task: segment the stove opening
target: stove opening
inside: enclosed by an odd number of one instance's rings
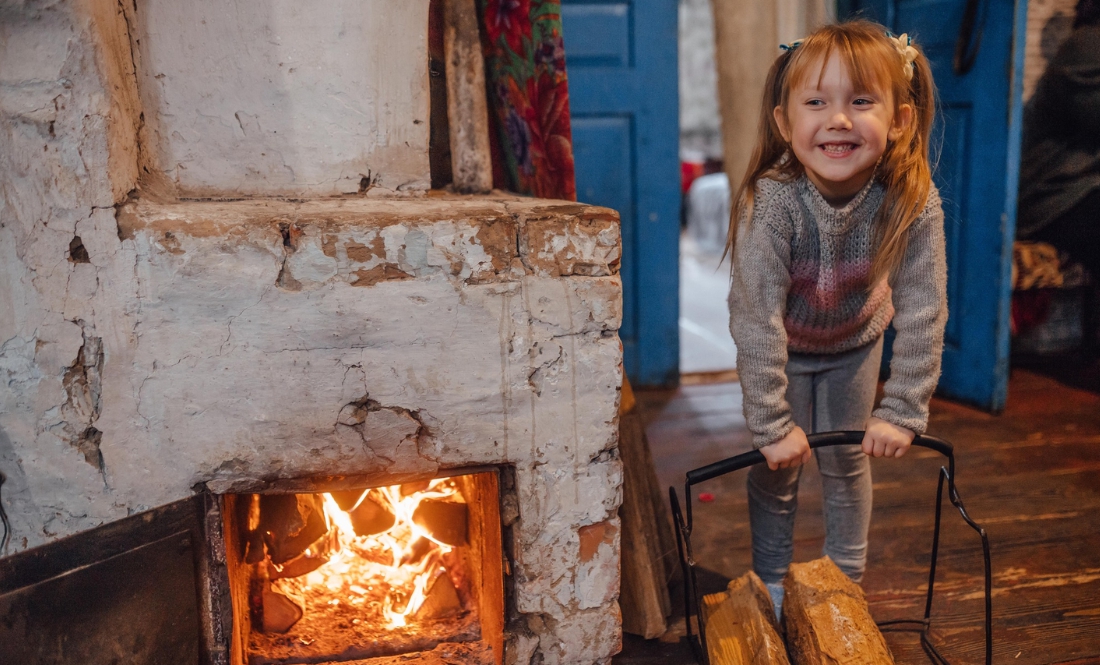
[[[227,494],[222,515],[233,616],[231,663],[243,665],[338,662],[446,649],[449,656],[466,662],[492,664],[502,661],[504,611],[501,538],[497,473],[493,471],[437,478],[384,487],[341,489],[315,493]]]

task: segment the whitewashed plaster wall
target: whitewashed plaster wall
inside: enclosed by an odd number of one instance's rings
[[[514,499],[501,516],[511,528],[516,615],[509,627],[508,663],[604,663],[619,649],[619,525],[622,473],[617,454],[617,406],[621,372],[618,220],[612,211],[570,203],[512,199],[375,198],[362,196],[304,201],[160,202],[138,196],[140,165],[149,163],[137,128],[156,119],[140,104],[124,6],[112,0],[30,0],[0,7],[0,470],[7,476],[0,496],[13,524],[10,554],[189,495],[202,485],[221,492],[249,482],[324,473],[350,473],[380,480],[479,463],[509,464],[514,471]]]
[[[138,128],[156,114],[142,110],[138,93],[124,5],[110,0],[33,0],[20,4],[5,4],[0,10],[0,469],[8,476],[0,494],[13,520],[13,550],[24,549],[119,518],[179,493],[176,489],[149,501],[122,499],[111,490],[100,447],[105,431],[96,426],[104,410],[103,391],[120,365],[110,363],[111,355],[140,341],[134,314],[140,276],[135,271],[134,249],[120,238],[115,211],[138,186],[142,148]],[[127,435],[120,431],[113,445],[126,443]]]
[[[184,196],[291,195],[333,195],[373,187],[392,192],[428,190],[429,91],[427,42],[428,0],[331,0],[321,5],[291,0],[137,0],[132,11],[134,53],[145,116],[142,138],[147,150],[147,168],[165,177],[161,184]]]
[[[2,498],[12,521],[15,551],[124,516],[134,508],[114,499],[106,487],[98,448],[100,436],[94,426],[100,411],[99,390],[104,342],[125,344],[130,335],[115,293],[132,292],[135,275],[122,260],[114,209],[137,184],[136,125],[139,119],[126,28],[116,3],[91,0],[6,3],[0,11],[0,469],[6,474]]]

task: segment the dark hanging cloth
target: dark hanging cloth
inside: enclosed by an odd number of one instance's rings
[[[1025,112],[1023,156],[1021,166],[1017,237],[1041,239],[1042,231],[1064,217],[1088,198],[1100,191],[1100,25],[1076,28],[1060,48],[1040,80]],[[1100,220],[1079,219],[1072,223],[1100,226]]]
[[[576,200],[568,92],[559,0],[477,0],[482,22],[483,50],[486,62],[486,86],[489,99],[494,171],[494,187],[543,198]]]

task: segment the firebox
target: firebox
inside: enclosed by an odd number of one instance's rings
[[[343,483],[307,493],[287,493],[274,488],[259,493],[222,495],[222,526],[232,619],[229,652],[233,665],[268,665],[298,663],[333,663],[445,649],[449,658],[471,663],[500,664],[504,639],[503,555],[497,470],[433,477],[390,486],[348,487]]]

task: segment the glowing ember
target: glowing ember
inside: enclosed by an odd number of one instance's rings
[[[304,557],[323,556],[326,548],[330,557],[326,563],[303,575],[276,579],[272,584],[274,589],[289,596],[316,599],[323,596],[331,606],[344,603],[363,609],[366,615],[375,615],[380,625],[389,628],[404,626],[423,604],[432,585],[438,576],[445,573],[442,557],[453,548],[435,539],[413,521],[413,515],[422,500],[455,497],[458,492],[452,480],[436,478],[424,491],[402,496],[400,485],[364,491],[350,511],[343,511],[331,494],[324,494],[324,513],[330,532],[304,553]],[[372,501],[393,513],[394,524],[384,532],[365,536],[357,536],[351,514],[365,501]],[[293,562],[280,566],[269,562],[274,579]]]

